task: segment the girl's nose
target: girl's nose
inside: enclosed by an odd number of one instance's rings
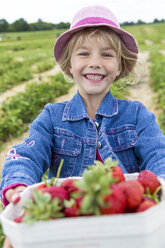
[[[101,68],[101,66],[100,61],[98,57],[97,58],[93,57],[95,58],[91,58],[89,62],[89,67],[92,68],[96,69]]]
[[[90,68],[92,68],[97,69],[102,67],[97,63],[92,63],[91,65],[90,63]]]

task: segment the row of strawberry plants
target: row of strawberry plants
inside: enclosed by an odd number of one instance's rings
[[[2,105],[0,111],[0,144],[6,141],[10,137],[17,137],[23,133],[27,128],[27,124],[32,122],[33,120],[38,114],[47,102],[53,102],[55,98],[61,95],[65,94],[72,85],[66,82],[61,74],[57,74],[56,76],[49,77],[49,82],[43,82],[39,84],[34,82],[27,85],[25,92],[20,92],[14,96],[5,101]]]
[[[44,56],[36,56],[26,59],[26,57],[14,57],[7,55],[1,57],[3,58],[0,58],[0,93],[2,93],[16,85],[20,84],[33,78],[33,73],[36,73],[43,72],[52,68],[55,64],[54,59],[48,59],[46,53],[42,55]],[[21,59],[21,61],[18,60]]]
[[[165,134],[165,57],[163,54],[156,52],[158,51],[153,51],[150,56],[151,65],[150,70],[151,80],[151,84],[154,90],[157,94],[158,102],[162,110],[162,112],[159,117],[159,122],[162,130]]]

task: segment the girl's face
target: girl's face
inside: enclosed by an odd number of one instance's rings
[[[98,41],[97,37],[98,36],[94,35],[89,38],[85,38],[82,45],[74,47],[71,57],[71,64],[70,71],[74,79],[78,86],[80,94],[85,97],[92,95],[103,97],[106,95],[109,90],[110,85],[114,82],[115,78],[120,74],[119,65],[116,52],[112,48],[109,43],[106,39],[102,39],[102,41]]]

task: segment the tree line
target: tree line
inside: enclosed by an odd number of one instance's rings
[[[42,19],[38,19],[38,21],[34,23],[29,23],[25,20],[22,18],[19,19],[12,23],[11,24],[6,21],[6,19],[0,19],[0,32],[12,32],[31,31],[47,30],[56,29],[67,29],[70,27],[70,23],[68,22],[61,22],[57,24],[43,22]],[[123,25],[134,25],[149,24],[141,20],[136,21],[138,22],[124,22],[120,24]],[[165,21],[165,19],[158,20],[160,19],[158,19],[156,17],[152,23],[164,23]]]
[[[44,30],[59,29],[67,29],[70,27],[70,23],[68,21],[67,23],[61,22],[57,24],[50,23],[44,22],[40,19],[38,19],[38,21],[34,23],[27,23],[27,21],[22,18],[21,18],[10,24],[4,19],[0,19],[0,32],[12,32],[29,31],[35,31]]]

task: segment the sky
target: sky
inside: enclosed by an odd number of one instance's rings
[[[0,19],[6,19],[7,22],[11,23],[23,17],[28,23],[37,22],[39,18],[46,22],[56,23],[63,22],[71,22],[73,17],[78,10],[84,7],[97,4],[102,5],[111,9],[111,11],[115,14],[117,18],[120,23],[127,21],[132,21],[136,22],[140,19],[146,22],[152,22],[155,18],[160,19],[165,19],[165,0],[0,0]]]

